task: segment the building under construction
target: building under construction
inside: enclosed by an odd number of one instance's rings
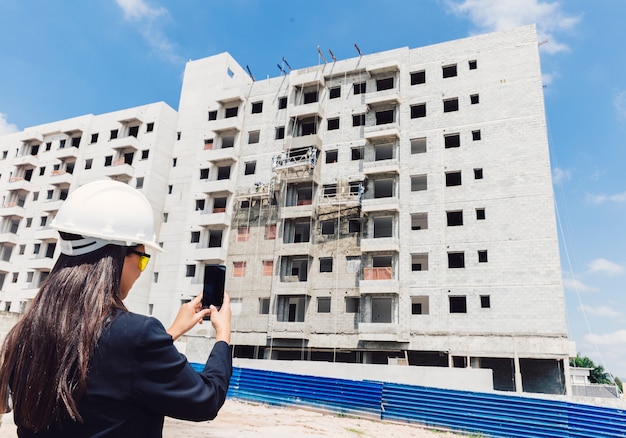
[[[123,145],[136,151],[158,147],[144,172],[127,174],[123,180],[148,192],[159,216],[159,241],[167,252],[155,255],[131,304],[134,310],[151,314],[167,323],[173,319],[179,305],[202,291],[205,265],[226,264],[226,288],[233,302],[233,351],[236,358],[316,361],[493,369],[495,390],[566,393],[569,353],[538,47],[534,25],[505,32],[482,35],[415,49],[403,48],[341,60],[321,58],[318,65],[293,71],[284,60],[279,76],[257,81],[227,53],[187,63],[175,130],[168,112],[158,140]],[[153,120],[140,115],[112,117],[126,132]],[[204,324],[189,335],[188,349],[204,349],[209,326]],[[104,171],[66,181],[68,191],[96,176],[117,177]],[[44,137],[21,136],[24,145],[45,141]],[[90,158],[88,151],[75,156],[77,168]],[[88,123],[83,135],[93,135],[95,129]],[[5,275],[13,275],[13,267],[3,267]],[[123,163],[134,169],[133,158]]]

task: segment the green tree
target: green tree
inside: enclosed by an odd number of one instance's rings
[[[623,385],[621,379],[620,379],[617,377],[614,378],[615,383],[618,387],[621,393],[623,393]]]
[[[605,371],[604,367],[601,365],[596,365],[592,360],[587,357],[581,357],[579,352],[576,357],[570,360],[570,366],[574,367],[578,367],[591,368],[589,377],[590,383],[605,384],[617,384],[617,382],[614,382],[609,373]]]

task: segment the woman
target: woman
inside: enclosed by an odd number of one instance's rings
[[[19,437],[161,437],[164,416],[200,421],[213,419],[224,402],[232,369],[229,344],[231,311],[227,294],[221,308],[201,309],[201,295],[182,306],[172,326],[166,330],[158,320],[129,312],[122,302],[150,259],[145,248],[161,251],[153,236],[153,214],[149,202],[141,193],[122,183],[111,181],[97,181],[76,189],[62,205],[52,225],[60,231],[61,256],[20,320],[8,334],[0,354],[0,412],[5,412],[10,390]],[[216,342],[202,372],[196,373],[172,343],[208,315],[216,332]]]

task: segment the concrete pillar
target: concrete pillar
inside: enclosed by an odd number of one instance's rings
[[[518,393],[523,393],[522,376],[520,368],[519,359],[517,353],[515,353],[514,358],[514,368],[515,384],[516,392]]]

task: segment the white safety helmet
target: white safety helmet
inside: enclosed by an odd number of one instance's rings
[[[121,182],[110,180],[102,180],[86,184],[71,192],[60,208],[50,227],[59,231],[81,236],[79,240],[65,240],[61,237],[59,244],[62,253],[68,255],[82,255],[99,249],[109,244],[124,246],[135,246],[141,244],[158,251],[163,251],[155,241],[153,210],[149,202],[141,192]]]

